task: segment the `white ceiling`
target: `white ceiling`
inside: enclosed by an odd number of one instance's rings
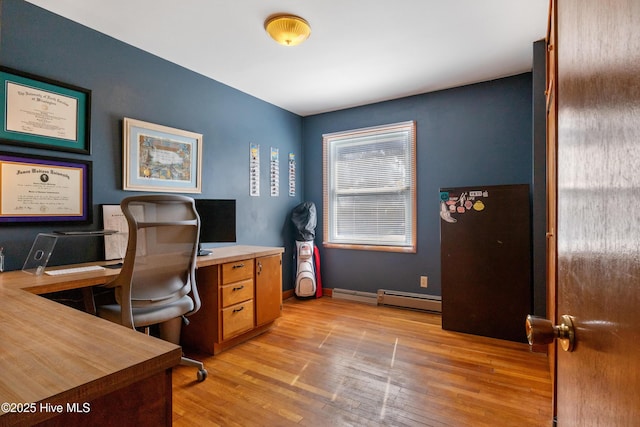
[[[494,79],[530,71],[532,66],[532,42],[545,38],[549,0],[51,0],[27,0],[34,4],[292,112],[304,116]],[[296,14],[307,20],[313,29],[310,38],[300,46],[286,47],[274,43],[263,29],[264,19],[277,12]]]

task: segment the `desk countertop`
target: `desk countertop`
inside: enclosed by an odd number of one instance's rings
[[[106,269],[102,271],[59,276],[35,276],[19,271],[0,273],[0,386],[0,403],[40,403],[65,404],[69,402],[85,402],[177,365],[182,353],[179,346],[160,340],[35,295],[61,290],[104,284],[119,273],[118,269]],[[282,248],[247,246],[232,246],[214,249],[213,255],[198,258],[198,267],[236,261],[244,258],[282,253]],[[8,413],[0,407],[0,425],[11,424],[18,419],[28,419],[28,414]]]
[[[271,255],[279,254],[284,252],[284,248],[278,247],[250,246],[251,245],[238,245],[234,246],[230,246],[211,249],[213,254],[204,256],[198,257],[197,263],[197,267],[202,267],[238,261],[245,259]]]
[[[119,269],[107,268],[103,270],[54,276],[45,274],[38,276],[32,275],[19,270],[0,273],[0,289],[21,289],[36,294],[42,294],[104,284],[118,275]],[[241,245],[222,247],[212,249],[212,254],[198,257],[197,262],[197,268],[237,261],[244,259],[277,254],[285,250],[280,247],[273,247]],[[106,265],[110,262],[94,262],[79,265]],[[47,267],[48,270],[57,267]],[[57,268],[67,268],[67,266]]]

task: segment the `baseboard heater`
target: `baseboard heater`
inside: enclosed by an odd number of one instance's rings
[[[376,293],[356,291],[346,289],[334,288],[332,291],[332,298],[355,301],[373,305],[382,305],[441,313],[441,297],[432,295],[414,293],[381,289]]]
[[[377,294],[378,305],[394,306],[398,307],[442,313],[442,306],[441,297],[438,296],[414,293],[380,289]]]
[[[376,293],[365,292],[343,289],[337,288],[332,289],[332,298],[338,299],[349,300],[374,305],[378,305],[378,298]]]

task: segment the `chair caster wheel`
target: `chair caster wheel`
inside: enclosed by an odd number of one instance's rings
[[[197,373],[197,381],[199,382],[203,382],[207,377],[208,373],[206,369],[200,369]]]

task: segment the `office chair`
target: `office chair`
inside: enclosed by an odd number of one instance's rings
[[[129,228],[128,244],[120,274],[106,286],[114,288],[116,303],[97,307],[98,316],[134,329],[147,328],[158,324],[160,338],[179,345],[181,325],[183,321],[188,324],[186,317],[198,311],[201,304],[195,280],[195,271],[200,221],[193,199],[178,195],[142,195],[124,198],[120,204]],[[183,357],[180,364],[198,367],[197,380],[204,381],[208,373],[201,362]]]

